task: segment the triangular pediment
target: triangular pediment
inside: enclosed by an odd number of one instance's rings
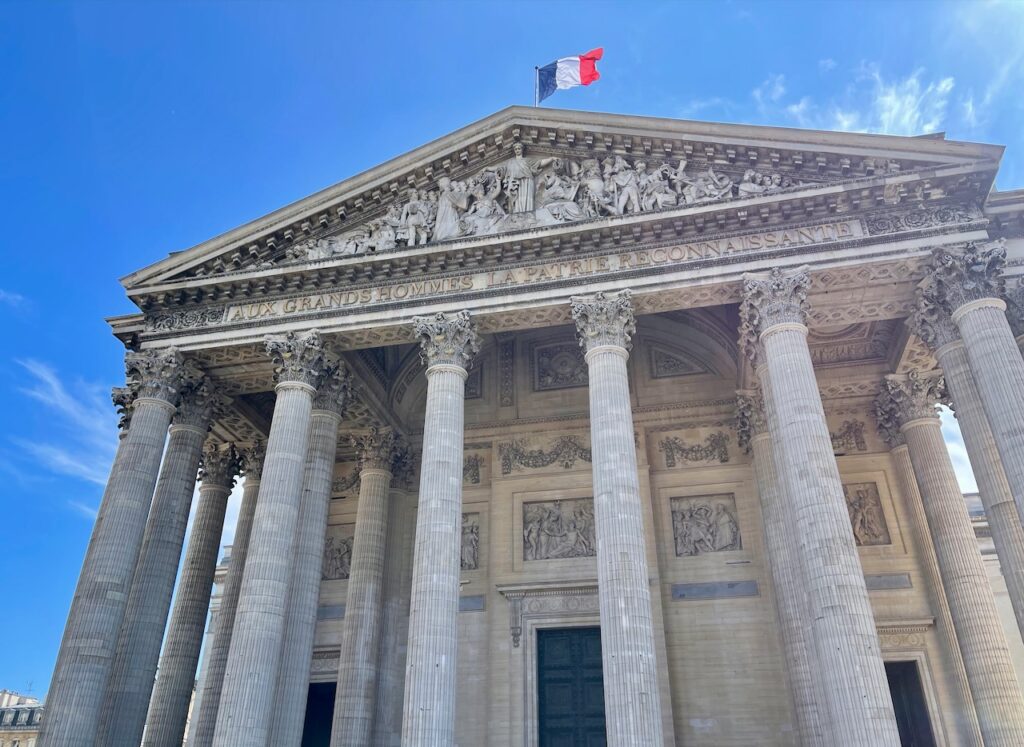
[[[919,200],[939,200],[950,190],[974,189],[984,196],[990,186],[1003,148],[944,140],[810,131],[513,107],[217,238],[163,260],[122,280],[129,292],[201,278],[282,270],[311,265],[407,254],[412,263],[434,248],[567,228],[632,226],[640,219],[675,221],[677,233],[683,215],[701,231],[705,220],[723,222],[723,210],[758,212],[763,220],[774,204],[800,199],[823,202],[833,211],[866,205],[895,205],[908,195]]]

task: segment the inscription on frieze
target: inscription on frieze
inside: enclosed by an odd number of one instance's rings
[[[891,539],[882,507],[877,484],[873,482],[844,484],[843,488],[855,540],[858,546],[891,545]]]
[[[742,549],[742,539],[737,517],[735,497],[732,493],[689,497],[675,497],[670,500],[675,551],[677,557],[694,556],[709,553]]]
[[[549,501],[523,502],[523,560],[528,561],[587,557],[596,555],[593,498],[581,498]]]
[[[351,563],[354,535],[354,524],[328,525],[324,548],[322,579],[327,580],[345,580],[349,578],[351,567]]]
[[[462,519],[460,565],[462,570],[475,570],[479,568],[480,532],[480,513],[462,513]]]
[[[146,323],[152,328],[158,319],[161,331],[256,321],[266,319],[353,309],[380,304],[415,301],[427,298],[499,288],[505,289],[638,270],[683,266],[691,262],[719,259],[765,250],[795,248],[823,243],[833,243],[863,236],[864,231],[859,220],[851,219],[788,229],[773,230],[722,238],[712,238],[650,249],[611,253],[592,257],[544,262],[524,266],[454,275],[446,277],[394,282],[375,286],[323,292],[282,299],[277,299],[219,307],[206,318],[199,312],[188,312],[188,317],[175,314],[151,315]]]

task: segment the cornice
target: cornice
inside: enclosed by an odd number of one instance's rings
[[[585,157],[624,156],[686,158],[723,167],[766,167],[824,181],[870,176],[879,157],[897,181],[914,170],[932,170],[951,164],[993,171],[984,181],[982,194],[986,193],[1002,152],[1002,147],[941,140],[793,130],[782,128],[690,122],[675,120],[512,107],[454,132],[259,219],[125,277],[122,281],[127,289],[189,271],[219,257],[218,271],[230,270],[247,261],[261,262],[283,252],[287,245],[321,233],[341,230],[369,219],[411,187],[426,188],[443,176],[458,178],[507,154],[511,142],[524,142],[534,153],[553,148]]]

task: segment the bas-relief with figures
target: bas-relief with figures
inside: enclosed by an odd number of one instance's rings
[[[139,634],[157,612],[126,604],[136,567],[147,568],[146,522],[166,521],[157,479],[184,459],[175,445],[160,457],[161,435],[189,426],[217,453],[253,455],[232,464],[245,493],[229,570],[199,682],[190,745],[281,744],[535,747],[552,727],[602,713],[609,744],[889,746],[907,734],[917,745],[1016,745],[1024,704],[1003,673],[1024,654],[1014,616],[967,609],[957,577],[976,572],[974,536],[944,451],[929,447],[934,401],[966,396],[924,385],[961,337],[979,393],[1000,391],[983,360],[998,358],[1001,378],[1017,375],[1024,246],[1024,193],[993,191],[1001,148],[947,140],[791,130],[512,107],[227,234],[144,268],[122,281],[139,313],[109,320],[128,350],[126,384],[115,393],[124,439],[81,579],[76,600],[59,657],[40,747],[95,746],[99,713],[119,712],[107,665],[88,654],[92,646],[144,641],[162,673],[182,661]],[[1015,557],[1006,496],[984,496],[1000,560]],[[182,401],[200,382],[220,398],[205,431],[183,421]],[[138,733],[184,733],[187,712],[172,701],[149,704],[164,721],[137,725]],[[975,339],[970,314],[998,309],[1006,297],[1006,327],[996,342]],[[288,676],[287,707],[305,718],[284,718],[269,707]],[[573,706],[600,683],[604,710]],[[984,415],[1006,431],[1012,406]],[[555,660],[572,647],[587,646],[586,658]],[[1004,598],[1023,602],[1009,574]],[[206,497],[223,494],[208,469]],[[218,514],[199,508],[209,535]],[[1007,709],[992,719],[992,696]]]

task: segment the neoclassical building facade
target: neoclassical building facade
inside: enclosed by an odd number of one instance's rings
[[[931,137],[872,136],[512,107],[249,224],[127,276],[122,283],[140,312],[109,321],[126,348],[126,383],[113,392],[122,417],[120,443],[74,596],[42,724],[40,747],[333,745],[552,747],[567,745],[1021,746],[1024,742],[1024,700],[972,526],[940,431],[938,404],[955,409],[1014,611],[1024,625],[1024,363],[1016,336],[1023,332],[1024,193],[993,190],[1003,148]],[[242,484],[241,512],[186,734],[228,494]],[[197,480],[199,489],[190,540],[183,538]]]

